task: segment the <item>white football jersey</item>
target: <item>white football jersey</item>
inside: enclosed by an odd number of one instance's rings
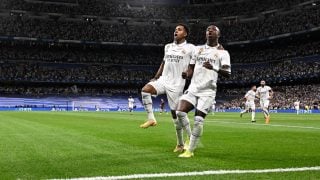
[[[218,71],[224,66],[228,66],[228,69],[223,69],[231,73],[230,54],[225,50],[218,50],[217,47],[220,46],[211,47],[207,45],[203,45],[199,46],[196,46],[194,50],[192,59],[189,64],[195,64],[193,75],[190,86],[187,90],[195,95],[204,96],[214,96],[216,91],[216,85],[218,78]],[[212,65],[214,70],[206,69],[208,68],[203,67],[203,63],[208,62]]]
[[[256,94],[256,92],[252,90],[250,90],[245,94],[245,98],[246,98],[248,103],[254,103],[255,98]]]
[[[172,43],[166,45],[165,47],[165,51],[163,61],[165,62],[163,71],[161,76],[159,80],[165,83],[166,87],[173,91],[177,92],[178,91],[182,91],[185,84],[185,80],[182,77],[182,72],[186,71],[188,68],[188,66],[192,57],[192,53],[194,48],[194,44],[190,44],[185,41],[185,42],[180,44]]]
[[[131,107],[134,105],[134,99],[132,98],[128,98],[128,106]]]
[[[294,102],[294,106],[298,107],[299,105],[300,107],[300,103],[301,102],[298,101]]]
[[[260,99],[264,100],[268,100],[270,96],[269,92],[271,89],[271,87],[267,86],[261,87],[263,86],[261,86],[257,88],[257,92],[259,93],[260,97]]]

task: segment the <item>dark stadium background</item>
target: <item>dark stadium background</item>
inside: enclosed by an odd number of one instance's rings
[[[66,98],[89,97],[117,98],[121,101],[131,95],[139,99],[141,89],[154,75],[162,60],[164,44],[171,42],[175,25],[181,22],[187,24],[191,31],[188,41],[197,45],[205,43],[204,29],[210,24],[216,24],[222,32],[221,43],[230,53],[232,65],[232,75],[230,79],[219,79],[218,86],[217,107],[223,109],[236,109],[242,104],[240,99],[252,84],[258,84],[262,78],[275,90],[275,96],[271,104],[273,109],[291,109],[295,100],[300,100],[302,107],[309,106],[317,110],[319,102],[320,86],[320,54],[320,1],[316,0],[266,0],[262,1],[256,0],[179,0],[173,1],[165,0],[113,0],[109,1],[95,0],[0,0],[0,95],[5,98],[13,97],[38,99],[52,97]],[[25,103],[15,107],[36,107],[38,106]]]
[[[0,180],[43,179],[101,180],[106,179],[181,179],[185,180],[238,179],[320,179],[320,109],[320,0],[0,0]],[[167,113],[159,113],[160,100],[163,96],[152,98],[156,125],[152,116],[147,116],[141,101],[141,89],[156,73],[163,59],[165,44],[173,42],[174,30],[178,23],[185,23],[191,29],[187,41],[196,45],[206,44],[205,32],[208,25],[215,24],[221,31],[220,44],[230,53],[232,74],[230,78],[218,78],[215,111],[209,112],[204,120],[199,116],[200,112],[179,113],[178,122],[171,114],[166,100]],[[239,116],[245,102],[243,97],[252,85],[258,85],[263,80],[272,88],[274,95],[270,102],[270,116],[265,108],[261,114],[259,99],[255,103],[257,110]],[[190,139],[193,143],[200,135],[201,141],[194,152],[188,147],[181,159],[180,153]],[[189,124],[193,130],[191,138],[183,131],[185,143],[181,143],[181,133]],[[135,110],[128,112],[128,99],[131,95],[135,101]],[[150,107],[150,95],[144,94],[145,105]],[[300,109],[295,111],[294,101],[300,101]]]

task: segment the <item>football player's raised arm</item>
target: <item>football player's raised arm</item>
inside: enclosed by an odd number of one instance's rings
[[[162,61],[162,62],[156,74],[153,79],[154,80],[158,79],[162,74],[164,67],[165,61]]]
[[[197,52],[196,54],[197,50],[195,48],[192,53],[190,62],[188,66],[188,69],[184,72],[182,72],[182,78],[185,79],[190,79],[192,78],[195,65],[197,56]]]
[[[249,97],[248,92],[243,98],[243,99],[248,100],[248,95]]]
[[[231,71],[230,56],[228,52],[226,51],[224,51],[224,53],[221,58],[221,66],[218,72],[221,75],[227,78],[229,78],[231,75]]]
[[[162,74],[164,68],[165,62],[166,61],[165,58],[167,52],[169,47],[169,45],[166,45],[164,48],[164,55],[163,60],[158,70],[153,79],[151,79],[151,81],[155,81],[155,80],[159,79]]]

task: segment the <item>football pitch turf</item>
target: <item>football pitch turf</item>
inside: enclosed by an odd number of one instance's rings
[[[0,112],[0,179],[39,179],[120,176],[136,174],[146,174],[225,170],[258,170],[283,168],[320,167],[320,114],[271,114],[271,125],[264,125],[262,113],[257,113],[257,123],[250,123],[250,114],[246,114],[244,118],[240,118],[238,113],[216,113],[215,116],[210,115],[205,119],[204,132],[200,146],[195,152],[195,157],[188,159],[181,159],[173,150],[176,144],[175,131],[170,115],[166,114],[160,115],[156,113],[158,126],[147,129],[142,129],[138,126],[145,121],[146,114],[137,111],[132,115],[126,112]],[[320,169],[315,171],[259,173],[228,174],[180,177],[171,177],[167,179],[320,179]],[[190,113],[189,117],[193,125],[193,117]]]

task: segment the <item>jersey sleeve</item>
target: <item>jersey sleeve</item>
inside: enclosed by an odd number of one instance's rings
[[[196,46],[195,46],[192,44],[190,44],[189,49],[190,55],[189,53],[190,60],[191,60],[193,56],[193,52],[194,52]]]
[[[191,52],[191,57],[192,57],[190,61],[190,64],[195,64],[196,62],[196,61],[198,54],[198,48],[194,47],[192,53]]]
[[[169,44],[166,44],[164,48],[164,52],[163,61],[164,63],[166,61],[165,57],[169,48]]]
[[[231,69],[230,56],[228,52],[226,51],[225,50],[221,57],[221,60],[220,69],[228,72],[231,73]]]
[[[244,97],[247,98],[249,95],[249,90],[245,95]]]

